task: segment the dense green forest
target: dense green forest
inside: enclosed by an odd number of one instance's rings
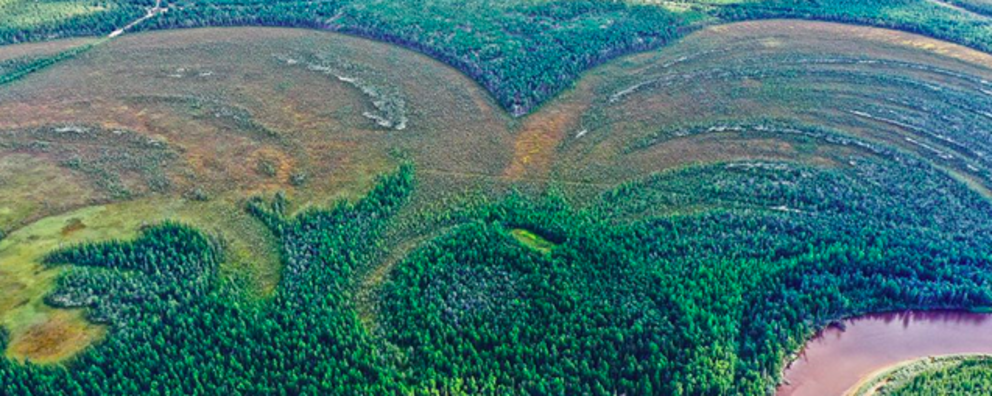
[[[491,92],[504,107],[516,114],[523,114],[568,86],[587,68],[629,52],[656,47],[676,37],[678,28],[684,25],[681,19],[659,7],[647,6],[630,6],[620,2],[590,0],[541,2],[523,1],[379,1],[373,2],[342,0],[316,2],[293,0],[267,1],[245,0],[181,0],[168,3],[169,11],[150,20],[134,29],[184,28],[202,26],[237,26],[242,25],[293,26],[332,30],[399,44],[424,52],[463,71]],[[150,2],[143,1],[114,3],[112,18],[105,13],[97,13],[56,23],[40,25],[37,30],[18,28],[0,29],[0,44],[62,36],[106,34],[141,15],[133,11]]]
[[[992,2],[985,0],[949,0],[946,2],[973,12],[987,16],[992,16]]]
[[[735,162],[687,168],[628,183],[603,195],[598,204],[577,210],[555,192],[539,198],[513,192],[501,200],[391,220],[415,187],[413,169],[409,165],[386,177],[363,200],[289,216],[284,196],[250,201],[248,209],[282,241],[283,275],[274,299],[252,302],[224,290],[215,274],[224,244],[185,226],[171,223],[150,227],[136,240],[67,247],[49,255],[49,263],[73,265],[47,300],[57,306],[88,307],[92,319],[113,325],[110,338],[62,366],[43,366],[6,361],[0,362],[0,383],[5,394],[127,394],[174,391],[185,393],[430,394],[763,394],[773,390],[785,358],[821,325],[838,317],[873,311],[907,308],[981,307],[992,305],[988,265],[992,260],[992,204],[943,173],[907,156],[892,161],[862,158],[845,170],[822,170],[779,162]],[[376,320],[366,327],[358,318],[353,293],[360,274],[369,270],[388,246],[384,232],[422,234],[428,227],[448,230],[403,257],[379,292]],[[539,250],[519,240],[514,230],[524,230],[544,243]]]
[[[663,45],[702,25],[734,20],[769,18],[795,18],[828,20],[901,29],[949,40],[987,51],[992,50],[992,20],[983,15],[966,13],[926,0],[819,0],[809,1],[781,0],[724,4],[691,0],[676,8],[602,0],[506,1],[403,0],[377,1],[334,0],[317,2],[297,0],[173,0],[160,3],[169,10],[135,26],[131,30],[246,25],[293,26],[332,30],[399,44],[428,54],[461,70],[489,90],[501,105],[515,115],[523,115],[570,86],[584,70],[624,54]],[[150,0],[103,0],[90,12],[66,15],[46,8],[30,23],[13,23],[0,27],[0,44],[82,35],[105,35],[139,18],[155,3]],[[0,15],[26,13],[12,9],[19,1],[0,9]],[[67,0],[65,7],[78,4]]]

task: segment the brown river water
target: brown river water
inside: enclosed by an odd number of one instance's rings
[[[807,343],[804,351],[784,373],[785,385],[779,386],[776,396],[821,396],[842,395],[866,376],[878,370],[904,361],[940,355],[971,353],[992,353],[992,314],[982,314],[952,311],[910,311],[895,313],[872,314],[845,320],[843,330],[835,326],[829,327]]]

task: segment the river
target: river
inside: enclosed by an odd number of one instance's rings
[[[808,342],[804,351],[784,373],[785,385],[779,386],[776,396],[820,396],[841,395],[858,383],[860,379],[880,369],[905,361],[939,355],[970,353],[992,353],[992,315],[954,311],[910,311],[895,313],[871,314],[846,320],[842,329],[832,325]]]

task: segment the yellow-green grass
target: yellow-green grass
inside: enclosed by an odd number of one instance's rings
[[[530,248],[545,254],[549,253],[557,246],[554,243],[529,230],[523,229],[513,229],[511,233],[517,241]]]
[[[41,24],[64,21],[70,18],[86,15],[106,10],[104,6],[97,6],[91,1],[80,1],[76,0],[60,1],[9,0],[0,0],[0,25],[9,27],[29,29]]]
[[[274,240],[262,226],[243,211],[238,203],[220,199],[204,202],[176,199],[150,198],[107,205],[92,206],[55,216],[47,217],[15,231],[0,243],[0,283],[5,292],[0,299],[0,323],[11,331],[13,341],[7,355],[44,362],[56,361],[73,354],[104,333],[103,327],[87,324],[78,310],[69,315],[44,305],[43,298],[51,289],[55,278],[65,269],[61,267],[50,268],[42,264],[45,255],[57,248],[84,242],[132,238],[141,227],[169,220],[182,222],[221,237],[226,244],[226,260],[221,269],[221,280],[240,287],[247,284],[249,293],[262,297],[272,292],[278,280],[279,261]]]

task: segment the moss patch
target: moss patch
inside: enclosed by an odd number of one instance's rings
[[[524,229],[515,229],[510,232],[516,240],[528,247],[546,254],[551,252],[557,245],[550,241],[531,231]]]

